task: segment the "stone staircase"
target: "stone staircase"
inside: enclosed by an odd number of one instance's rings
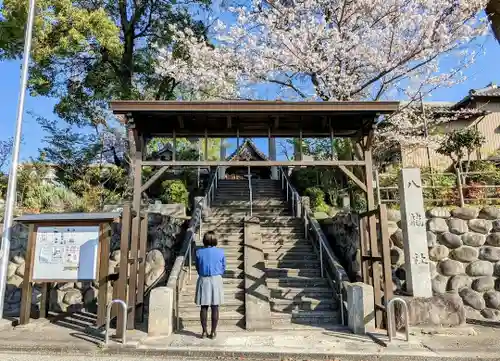
[[[311,242],[306,240],[303,225],[300,219],[292,217],[282,190],[280,181],[268,180],[252,180],[253,215],[260,218],[261,236],[265,252],[267,285],[270,293],[271,322],[273,329],[308,329],[312,327],[328,328],[339,323],[340,319],[334,293],[327,279],[321,277],[320,262]],[[247,180],[220,180],[209,215],[204,219],[202,231],[215,230],[219,240],[219,245],[225,249],[227,269],[224,279],[225,305],[220,309],[219,326],[220,331],[245,328],[245,306],[243,240],[243,217],[249,215],[249,189]],[[194,298],[197,275],[194,269],[192,278],[183,288],[179,302],[180,308],[181,326],[194,332],[200,332],[199,319],[199,310],[194,303]]]

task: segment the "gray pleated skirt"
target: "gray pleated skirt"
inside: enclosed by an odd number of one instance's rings
[[[198,306],[202,306],[222,305],[224,301],[223,280],[222,276],[218,275],[220,276],[198,277],[196,288],[195,302]]]

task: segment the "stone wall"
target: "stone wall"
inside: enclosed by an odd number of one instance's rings
[[[488,207],[480,209],[467,207],[450,210],[445,208],[435,208],[427,211],[427,240],[429,252],[429,266],[433,277],[432,284],[434,294],[453,297],[459,296],[463,302],[468,318],[495,320],[500,320],[500,208]],[[337,256],[344,262],[351,261],[356,264],[345,269],[353,270],[349,274],[351,278],[359,276],[359,259],[355,257],[359,248],[359,228],[356,217],[341,212],[323,226],[331,241]],[[400,227],[400,211],[388,211],[388,217],[394,289],[395,293],[405,293],[405,278],[403,242],[403,233]]]
[[[175,249],[182,239],[182,220],[157,213],[149,213],[147,250],[146,259],[146,276],[145,280],[146,288],[150,287],[166,279],[166,272],[175,258]],[[16,224],[13,228],[10,259],[8,267],[8,282],[5,300],[5,316],[15,317],[19,315],[21,295],[21,288],[25,267],[25,256],[28,232],[28,228],[21,224]],[[57,312],[64,312],[84,308],[91,310],[95,310],[97,299],[97,293],[98,281],[93,282],[59,283],[52,290],[50,296],[50,310]],[[121,225],[118,221],[112,224],[112,232],[109,273],[115,273],[115,267],[119,264],[120,256],[120,237]],[[40,297],[39,285],[35,284],[33,289],[32,304],[33,308],[38,308]],[[114,281],[110,281],[109,294],[109,300],[111,298]]]

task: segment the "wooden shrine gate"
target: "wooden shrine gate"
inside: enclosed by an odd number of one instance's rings
[[[387,327],[387,311],[386,309],[387,301],[392,299],[393,295],[393,288],[390,249],[387,219],[387,211],[386,207],[383,203],[373,210],[359,214],[360,245],[361,267],[363,282],[372,286],[374,290],[375,322],[375,326],[381,329]]]

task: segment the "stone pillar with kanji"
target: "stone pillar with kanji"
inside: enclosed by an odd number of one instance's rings
[[[423,192],[420,172],[420,168],[403,168],[400,173],[399,180],[399,190],[401,210],[401,226],[403,231],[404,241],[405,266],[406,274],[406,290],[415,297],[432,297],[432,291],[431,274],[429,264],[429,258],[426,235],[426,222],[423,198]]]

